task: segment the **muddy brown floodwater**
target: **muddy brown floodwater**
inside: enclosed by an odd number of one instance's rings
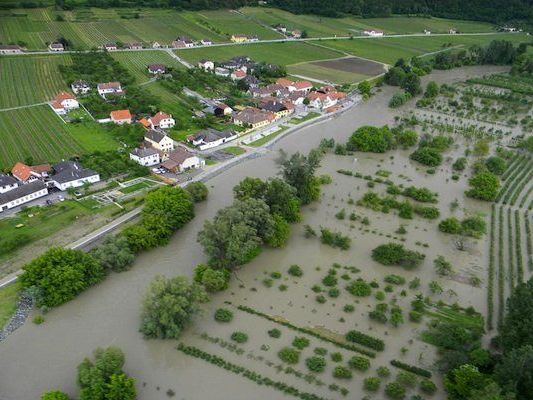
[[[229,326],[219,326],[213,321],[212,310],[226,300],[239,304],[245,304],[267,313],[284,316],[299,326],[325,326],[329,329],[344,332],[353,327],[385,339],[387,349],[373,360],[370,373],[393,358],[431,367],[435,350],[415,338],[422,326],[407,322],[399,328],[373,324],[366,314],[375,301],[373,297],[355,302],[344,289],[341,296],[322,305],[315,302],[311,286],[320,282],[333,261],[361,268],[360,276],[368,281],[375,279],[382,284],[382,277],[391,272],[410,278],[419,276],[426,292],[428,282],[436,278],[432,265],[433,258],[439,254],[445,255],[460,270],[479,270],[480,277],[485,278],[487,241],[480,241],[467,252],[454,252],[450,238],[438,232],[434,223],[416,217],[405,224],[408,231],[406,246],[426,253],[425,265],[414,272],[376,265],[369,256],[370,250],[378,244],[390,240],[385,237],[399,227],[399,219],[392,214],[380,214],[346,204],[349,195],[356,201],[367,190],[365,181],[335,173],[341,168],[373,174],[379,169],[390,170],[393,182],[426,186],[438,193],[442,217],[450,215],[449,203],[457,198],[464,209],[480,209],[486,212],[489,207],[464,199],[465,177],[458,182],[449,181],[451,166],[446,162],[436,175],[427,175],[410,162],[405,152],[399,151],[384,155],[357,154],[358,161],[354,163],[353,157],[326,156],[320,173],[330,174],[335,181],[325,187],[322,199],[305,210],[303,224],[294,226],[287,248],[280,250],[266,250],[255,260],[241,270],[228,291],[215,296],[205,312],[181,338],[187,344],[192,344],[263,373],[308,391],[332,398],[341,398],[340,394],[327,391],[324,387],[315,389],[301,380],[275,371],[265,365],[228,353],[200,338],[198,334],[207,332],[210,336],[228,338],[231,332],[238,329],[249,333],[250,341],[243,347],[258,354],[261,344],[268,343],[264,356],[275,362],[278,346],[289,344],[295,334],[282,327],[283,337],[276,343],[267,337],[266,330],[274,327],[271,322],[240,312]],[[322,137],[332,137],[343,143],[358,126],[392,124],[399,111],[391,111],[386,105],[395,88],[386,87],[369,101],[336,118],[301,130],[279,141],[272,152],[234,167],[209,181],[210,193],[208,201],[197,206],[195,219],[173,237],[169,245],[141,254],[130,271],[111,275],[102,283],[90,289],[71,302],[49,312],[45,323],[39,326],[28,322],[0,345],[0,400],[37,400],[44,390],[61,389],[72,395],[76,394],[76,366],[97,347],[118,346],[126,353],[126,371],[137,379],[138,398],[144,400],[168,399],[166,391],[171,388],[179,399],[215,399],[285,398],[283,394],[176,351],[177,341],[144,340],[138,331],[141,296],[154,275],[191,275],[194,267],[206,259],[195,239],[205,220],[213,217],[217,210],[232,203],[232,187],[246,176],[269,177],[276,173],[274,162],[278,149],[306,152],[317,146]],[[352,236],[352,249],[343,252],[321,245],[317,239],[304,239],[302,234],[304,222],[316,228],[323,224]],[[476,288],[450,280],[440,282],[445,290],[453,289],[458,296],[442,295],[443,300],[473,307],[485,313],[486,297],[484,288]],[[288,291],[280,292],[277,287],[267,288],[261,283],[267,272],[281,271],[285,280],[287,267],[298,263],[306,272],[298,282],[286,280]],[[441,82],[453,82],[502,69],[473,67],[432,74],[429,78]],[[333,215],[343,208],[371,218],[370,233],[360,229],[362,224],[336,220]],[[351,390],[348,398],[362,398],[362,376],[355,373],[353,381],[335,382]],[[350,301],[357,308],[353,314],[342,313],[342,306]],[[464,148],[460,145],[446,155],[453,157],[463,153]],[[334,347],[312,339],[312,347],[321,346],[333,351]],[[403,299],[398,296],[398,304],[407,305],[412,298],[411,294]],[[329,384],[334,380],[329,369],[322,378]],[[409,349],[405,357],[400,355],[401,346]],[[428,248],[416,246],[417,241],[430,244]],[[306,366],[301,362],[297,368],[304,371]],[[385,190],[376,185],[375,191]]]

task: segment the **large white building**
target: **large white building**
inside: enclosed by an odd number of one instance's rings
[[[136,162],[141,165],[146,166],[152,166],[160,163],[160,155],[158,151],[153,148],[150,147],[146,148],[135,148],[129,153],[130,159]]]
[[[79,103],[76,98],[72,94],[65,92],[60,92],[54,99],[51,103],[51,107],[57,114],[62,115],[66,114],[70,110],[79,108]]]
[[[5,193],[0,193],[0,212],[19,206],[44,196],[48,195],[48,190],[45,184],[41,181],[35,181],[18,187]]]
[[[83,168],[81,165],[73,161],[63,161],[53,166],[54,173],[51,177],[50,180],[57,189],[64,191],[71,187],[74,188],[83,186],[86,183],[92,184],[100,181],[100,177],[98,173],[92,170]]]
[[[8,175],[2,174],[0,174],[0,194],[5,193],[12,190],[17,188],[18,186],[18,181],[13,177]]]
[[[120,83],[118,82],[108,82],[106,83],[100,83],[97,85],[97,89],[100,96],[101,96],[105,99],[107,95],[121,95],[123,94],[123,90]]]

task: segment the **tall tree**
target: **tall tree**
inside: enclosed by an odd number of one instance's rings
[[[317,177],[314,175],[317,169],[320,165],[322,155],[320,151],[316,150],[312,150],[306,157],[298,152],[290,156],[282,150],[280,150],[280,155],[276,161],[281,170],[280,172],[286,182],[296,189],[296,194],[303,204],[308,204],[313,201],[318,199],[320,195],[320,184]]]

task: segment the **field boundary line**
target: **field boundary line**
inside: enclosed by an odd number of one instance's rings
[[[0,109],[0,112],[4,112],[13,111],[21,109],[36,107],[49,104],[48,102],[44,102],[40,103],[37,103],[33,104],[25,105],[14,107],[2,109]]]

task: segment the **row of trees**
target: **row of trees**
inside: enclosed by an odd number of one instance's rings
[[[57,247],[51,249],[24,266],[20,281],[23,287],[29,291],[38,305],[46,308],[58,306],[72,299],[89,287],[101,281],[111,271],[117,272],[127,270],[132,264],[137,252],[167,243],[171,235],[194,217],[194,207],[192,197],[189,191],[195,192],[202,183],[190,184],[188,190],[166,186],[155,190],[147,194],[141,216],[141,222],[127,228],[119,235],[107,238],[104,242],[89,253],[78,250],[65,249]]]
[[[389,150],[399,147],[406,148],[413,146],[418,142],[418,135],[414,130],[404,129],[400,127],[396,127],[391,129],[386,125],[382,127],[364,126],[357,129],[348,140],[345,150],[352,151],[372,152],[379,153],[384,153]]]

